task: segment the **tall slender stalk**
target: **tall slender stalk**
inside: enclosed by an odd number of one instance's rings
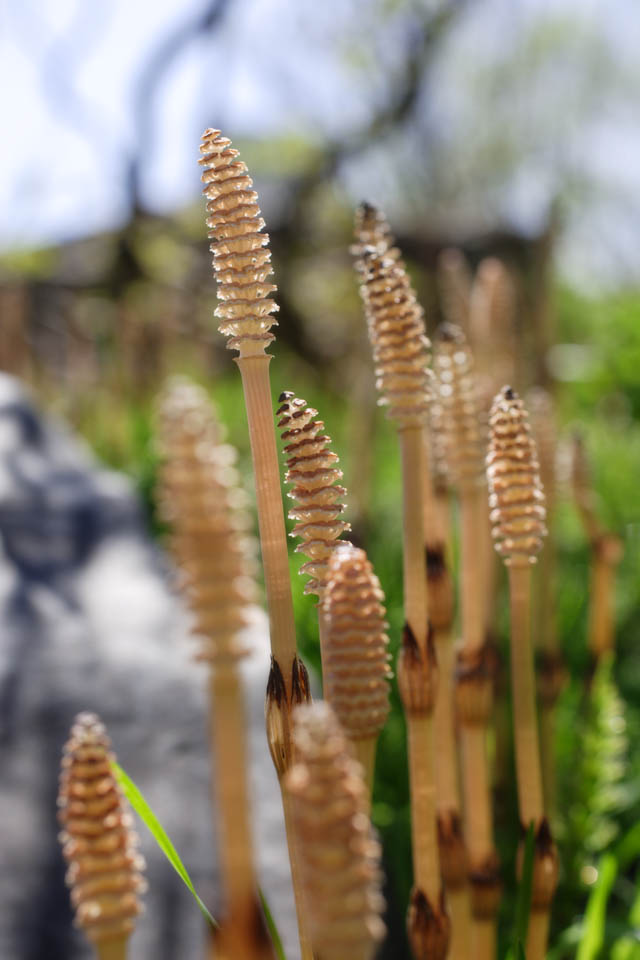
[[[251,837],[250,808],[247,774],[246,724],[244,698],[238,662],[248,652],[239,643],[239,632],[246,626],[248,606],[254,594],[247,537],[248,517],[238,509],[240,498],[237,477],[231,466],[236,454],[231,447],[221,444],[221,433],[204,390],[179,380],[167,391],[161,404],[159,422],[161,447],[165,459],[159,474],[159,507],[164,518],[173,529],[172,545],[181,568],[186,597],[196,618],[195,631],[200,639],[199,658],[210,664],[209,690],[212,791],[217,797],[216,827],[221,853],[223,887],[226,897],[226,916],[216,937],[217,948],[223,956],[241,955],[254,960],[267,960],[275,955],[261,917]]]
[[[278,758],[277,771],[292,763],[290,714],[302,690],[308,691],[304,666],[297,656],[295,630],[284,517],[280,489],[280,478],[268,367],[271,358],[264,351],[273,338],[274,314],[278,308],[271,296],[277,288],[268,279],[272,273],[268,234],[262,232],[265,225],[247,168],[230,142],[217,130],[207,128],[202,139],[199,161],[201,165],[214,270],[218,280],[218,305],[215,312],[220,321],[220,332],[229,337],[228,348],[238,350],[237,362],[242,376],[254,470],[261,547],[270,624],[272,670],[267,690],[267,732],[272,759]],[[295,893],[298,904],[296,848],[289,802],[284,799],[284,812]],[[312,955],[302,926],[300,932],[304,960]],[[275,688],[280,692],[277,701],[272,700]],[[298,909],[299,927],[303,913]]]
[[[98,960],[126,960],[128,941],[141,908],[138,895],[146,888],[141,873],[145,863],[137,850],[138,838],[131,826],[127,805],[116,782],[112,769],[115,758],[105,728],[96,715],[83,712],[76,717],[63,755],[59,797],[59,819],[63,828],[60,838],[68,868],[66,879],[71,889],[71,900],[76,912],[76,922],[94,946]]]
[[[510,387],[504,387],[494,400],[490,420],[490,445],[487,463],[493,533],[497,551],[503,558],[508,569],[511,601],[511,667],[519,814],[522,827],[526,830],[532,823],[536,831],[532,907],[527,948],[527,960],[541,960],[546,954],[546,929],[557,878],[557,856],[545,815],[535,699],[535,683],[531,637],[531,569],[542,546],[542,537],[546,534],[544,496],[540,481],[536,447],[531,435],[526,412],[520,399]]]
[[[491,687],[485,642],[486,608],[482,527],[486,516],[486,496],[482,497],[483,469],[483,441],[472,357],[464,335],[458,327],[445,323],[437,330],[434,360],[436,405],[440,409],[434,420],[437,429],[436,442],[460,504],[461,531],[460,587],[462,639],[457,672],[456,703],[460,728],[466,840],[469,856],[473,926],[472,934],[473,954],[479,960],[491,960],[495,954],[495,934],[500,888],[499,865],[493,839],[492,810],[487,737],[491,716]]]
[[[404,640],[398,666],[399,681],[408,724],[412,817],[412,838],[415,886],[408,916],[409,935],[416,957],[434,960],[447,956],[449,925],[442,901],[437,837],[432,727],[436,677],[433,646],[428,635],[424,516],[422,503],[426,466],[424,436],[429,400],[428,342],[425,332],[423,315],[385,218],[369,204],[363,204],[356,214],[356,266],[374,358],[380,402],[388,407],[388,415],[397,425],[401,451],[403,486],[403,573],[405,620]]]

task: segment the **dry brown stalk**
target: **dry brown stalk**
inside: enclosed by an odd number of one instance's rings
[[[371,960],[385,932],[381,917],[384,904],[381,893],[380,848],[374,837],[367,813],[368,799],[361,768],[354,759],[338,720],[328,704],[321,702],[299,709],[294,713],[294,734],[297,762],[287,775],[285,786],[295,800],[294,816],[301,843],[301,877],[315,956],[324,960]]]
[[[555,881],[545,888],[545,897],[535,898],[536,868],[540,877],[548,880],[548,866],[555,858],[555,850],[545,819],[535,697],[535,684],[531,638],[531,570],[546,534],[544,496],[540,480],[536,446],[531,434],[527,415],[521,400],[510,387],[504,387],[495,398],[490,417],[490,446],[487,458],[487,474],[489,482],[491,518],[496,549],[503,558],[508,569],[511,603],[511,668],[519,810],[521,823],[525,829],[533,822],[538,837],[543,837],[544,844],[536,847],[536,866],[534,870],[534,891],[527,955],[531,960],[538,960],[546,955],[546,944],[539,932],[549,920],[535,914],[549,914]]]
[[[588,643],[594,662],[614,650],[615,642],[615,622],[613,606],[615,587],[615,571],[622,558],[623,552],[622,542],[618,536],[604,528],[597,515],[595,493],[592,485],[590,469],[582,439],[576,435],[573,444],[572,469],[572,485],[575,499],[591,548],[591,562]]]
[[[536,588],[535,644],[538,662],[537,687],[540,712],[541,758],[546,806],[549,811],[554,810],[555,786],[554,742],[555,738],[555,705],[564,685],[566,674],[562,653],[559,647],[555,618],[556,609],[555,590],[557,568],[555,542],[552,522],[551,530],[539,561]],[[547,516],[552,519],[555,505],[556,477],[556,454],[557,442],[553,401],[551,395],[543,388],[535,388],[527,394],[527,405],[530,412],[533,434],[536,441],[539,458],[541,483],[545,492]]]
[[[425,333],[423,312],[417,301],[399,252],[392,244],[391,232],[383,215],[370,205],[364,203],[356,213],[356,243],[353,248],[373,353],[380,403],[388,407],[388,416],[397,423],[402,457],[405,638],[398,669],[409,730],[409,750],[412,805],[415,896],[425,898],[431,915],[439,918],[441,885],[437,841],[432,731],[435,673],[433,646],[428,636],[427,588],[424,521],[422,500],[425,486],[426,457],[424,434],[430,397],[429,342]],[[413,910],[409,916],[412,923],[421,913]]]
[[[146,887],[141,873],[145,862],[137,850],[138,840],[127,805],[116,782],[111,766],[115,759],[105,728],[96,715],[82,712],[76,716],[63,756],[58,803],[60,821],[63,827],[60,837],[68,869],[66,877],[76,915],[75,921],[95,947],[99,960],[126,960],[128,940],[141,909],[139,895]]]
[[[333,551],[329,564],[328,578],[323,599],[323,618],[325,626],[325,645],[324,662],[325,698],[333,708],[365,771],[365,778],[370,794],[372,790],[377,739],[389,713],[389,681],[390,675],[386,615],[383,592],[365,552],[346,543]]]
[[[165,460],[159,472],[159,507],[164,520],[173,528],[171,545],[181,567],[184,592],[195,617],[194,631],[201,643],[197,656],[210,664],[210,740],[212,748],[212,787],[217,798],[218,816],[216,826],[220,844],[223,883],[227,901],[225,919],[215,940],[221,954],[266,960],[275,956],[265,929],[258,900],[251,831],[250,806],[247,782],[247,755],[244,695],[238,662],[246,653],[238,636],[248,622],[249,605],[255,597],[250,544],[246,533],[251,521],[241,508],[243,500],[234,468],[235,450],[221,443],[222,432],[204,390],[186,381],[176,381],[165,391],[159,411],[160,442]]]
[[[486,518],[486,498],[483,494],[483,438],[471,352],[460,328],[445,323],[438,329],[434,359],[436,409],[434,443],[439,450],[451,483],[458,495],[461,520],[461,574],[462,642],[457,673],[456,700],[460,731],[465,820],[465,837],[468,849],[472,896],[474,957],[487,958],[495,954],[495,933],[489,927],[496,922],[500,888],[497,856],[494,850],[487,736],[491,715],[491,685],[485,645],[486,629],[486,582],[483,577],[482,528]],[[488,874],[492,882],[491,897],[487,896]],[[475,890],[480,881],[482,896]]]
[[[271,296],[277,287],[267,279],[272,275],[271,256],[256,193],[247,169],[229,140],[216,130],[207,129],[203,135],[199,162],[203,167],[204,193],[207,199],[207,221],[220,302],[215,312],[220,321],[219,331],[229,337],[227,346],[238,351],[237,361],[241,373],[245,395],[256,486],[261,545],[271,629],[272,652],[281,669],[289,698],[291,694],[291,673],[296,657],[296,641],[284,519],[280,490],[279,470],[268,369],[270,357],[264,350],[274,338],[271,328],[276,322],[272,314],[279,308]]]
[[[468,327],[472,281],[470,269],[464,254],[456,248],[446,248],[439,254],[437,264],[437,277],[440,303],[443,316],[446,321],[464,329]]]

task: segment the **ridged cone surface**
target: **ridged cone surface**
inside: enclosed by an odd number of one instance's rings
[[[490,413],[490,443],[487,458],[487,474],[489,486],[490,517],[496,550],[505,558],[507,563],[533,563],[542,546],[542,538],[546,535],[545,520],[545,500],[540,479],[536,446],[531,434],[527,414],[519,397],[510,387],[504,387],[496,396]]]
[[[327,583],[329,574],[329,560],[334,549],[342,542],[339,538],[350,529],[350,523],[339,519],[345,508],[343,501],[347,491],[338,482],[344,474],[336,465],[340,459],[329,448],[332,439],[324,433],[325,426],[322,420],[317,419],[318,411],[308,406],[304,400],[296,397],[290,391],[280,394],[281,405],[277,412],[282,438],[286,441],[285,450],[288,468],[284,480],[293,486],[288,495],[297,505],[289,511],[288,517],[297,522],[290,535],[301,540],[295,549],[311,559],[300,567],[300,573],[311,578],[305,585],[304,593],[321,595]]]
[[[329,578],[323,600],[323,612],[325,627],[325,644],[323,660],[323,674],[326,698],[331,704],[346,734],[352,739],[375,737],[383,727],[389,712],[389,681],[390,675],[386,615],[383,592],[365,552],[347,543],[333,552],[329,565]]]
[[[429,341],[426,336],[422,309],[417,301],[398,249],[393,246],[393,238],[385,218],[372,205],[364,204],[357,210],[355,226],[356,244],[351,248],[356,257],[356,270],[360,277],[360,286],[373,352],[377,387],[381,394],[380,403],[388,406],[388,416],[403,426],[421,424],[426,421],[430,396]]]
[[[444,324],[438,330],[435,341],[434,364],[435,387],[431,421],[434,438],[433,442],[436,459],[442,459],[451,483],[457,488],[470,488],[483,482],[484,457],[486,445],[480,415],[471,352],[461,329],[450,324]]]
[[[207,222],[214,269],[218,282],[219,304],[215,311],[221,333],[229,337],[227,348],[238,350],[241,356],[263,354],[266,347],[275,337],[270,331],[276,323],[272,315],[279,308],[271,296],[277,287],[267,279],[272,275],[269,235],[263,232],[265,224],[258,204],[258,197],[245,164],[229,140],[217,130],[208,128],[203,134],[199,162],[203,167],[202,180],[205,185],[203,192],[206,198]]]
[[[159,438],[164,461],[159,469],[158,502],[161,517],[173,530],[169,543],[181,569],[183,589],[195,618],[194,633],[202,640],[197,659],[212,661],[224,657],[235,658],[244,654],[236,639],[248,621],[248,609],[255,593],[252,573],[251,540],[247,534],[249,519],[243,508],[245,502],[233,464],[235,457],[233,448],[221,442],[221,429],[216,420],[209,399],[203,389],[184,380],[170,385],[160,401],[158,418]]]
[[[64,748],[58,803],[60,823],[63,827],[60,837],[68,867],[66,878],[71,890],[71,900],[76,912],[76,925],[82,928],[90,941],[94,943],[127,937],[134,928],[136,917],[142,909],[138,896],[146,887],[142,874],[144,860],[137,850],[138,839],[132,825],[132,819],[112,772],[111,764],[115,759],[104,727],[96,715],[81,712],[76,718],[69,739]]]
[[[294,814],[300,852],[300,871],[306,912],[314,953],[323,960],[372,960],[378,944],[384,936],[384,925],[381,919],[384,903],[381,893],[380,847],[373,834],[367,811],[368,799],[361,768],[352,755],[334,712],[325,702],[299,707],[294,714],[294,740],[299,761],[287,775],[287,788],[295,799]]]

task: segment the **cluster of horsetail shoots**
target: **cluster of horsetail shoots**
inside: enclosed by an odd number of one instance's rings
[[[272,946],[264,928],[258,900],[251,835],[251,821],[247,777],[247,753],[244,696],[238,661],[246,654],[239,635],[248,622],[248,607],[256,596],[251,574],[251,552],[247,534],[249,519],[241,508],[242,496],[232,464],[236,454],[230,446],[221,443],[222,432],[204,390],[183,380],[171,385],[162,398],[159,411],[159,434],[164,461],[160,469],[158,500],[162,516],[172,529],[171,546],[180,568],[186,598],[195,617],[194,631],[199,641],[198,658],[209,663],[210,739],[212,750],[212,786],[217,799],[219,844],[227,913],[216,936],[216,952],[220,957],[244,956],[264,960],[274,957]]]
[[[490,770],[487,748],[487,737],[491,714],[491,685],[485,641],[486,597],[482,575],[482,529],[486,516],[483,464],[484,449],[471,353],[462,329],[445,323],[437,330],[434,358],[435,404],[439,409],[436,440],[445,464],[451,485],[458,497],[461,521],[460,596],[462,636],[456,673],[455,698],[460,731],[465,820],[465,837],[469,859],[473,922],[472,935],[473,955],[483,960],[495,955],[497,914],[500,887],[498,862],[493,840]]]
[[[522,826],[526,831],[532,823],[536,834],[531,913],[526,952],[529,960],[541,960],[546,954],[550,909],[557,879],[557,855],[545,813],[538,735],[533,654],[531,639],[531,572],[546,533],[544,495],[540,480],[536,446],[532,436],[523,403],[511,387],[504,387],[495,398],[490,417],[490,441],[487,466],[493,534],[497,552],[501,555],[508,569],[511,613],[511,672],[519,814]]]
[[[94,946],[97,960],[126,960],[128,942],[141,908],[139,896],[145,888],[142,872],[145,863],[138,851],[138,841],[126,803],[116,782],[112,767],[115,758],[104,726],[96,715],[82,712],[75,718],[70,737],[64,748],[58,802],[63,854],[68,864],[66,879],[70,887],[76,922]]]
[[[430,397],[429,343],[425,331],[423,313],[412,288],[405,267],[384,216],[369,204],[363,204],[356,213],[354,253],[371,344],[380,399],[398,430],[401,451],[403,487],[403,572],[405,621],[403,644],[398,663],[398,681],[408,723],[409,757],[411,787],[412,843],[414,866],[414,891],[408,917],[409,937],[417,959],[446,957],[449,939],[449,920],[443,902],[438,851],[432,725],[437,674],[433,644],[428,628],[427,585],[424,520],[422,499],[425,485],[426,455],[424,436]]]
[[[202,138],[199,162],[201,166],[214,271],[218,282],[218,305],[215,312],[220,321],[219,331],[228,338],[228,348],[238,350],[237,362],[242,378],[254,472],[261,548],[270,625],[272,666],[267,688],[265,711],[269,747],[280,782],[292,761],[291,714],[294,706],[309,698],[306,669],[297,655],[294,618],[283,507],[280,489],[280,477],[269,373],[270,356],[264,351],[275,338],[270,329],[276,324],[273,314],[279,309],[271,296],[277,288],[268,279],[272,273],[269,240],[249,171],[229,139],[216,130],[207,128]],[[297,855],[288,794],[282,794],[294,887],[297,891]],[[303,960],[311,957],[298,896],[297,905]]]

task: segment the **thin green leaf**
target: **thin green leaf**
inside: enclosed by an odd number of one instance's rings
[[[598,878],[590,895],[585,912],[583,934],[575,960],[596,960],[603,946],[607,903],[618,872],[618,862],[613,854],[605,854],[600,859],[598,871]]]
[[[169,862],[192,894],[204,916],[213,927],[218,928],[217,923],[197,893],[187,871],[170,839],[157,817],[136,785],[119,764],[113,762],[112,767],[116,778],[125,796],[133,808],[145,824]]]
[[[278,960],[286,960],[286,958],[281,938],[271,911],[265,896],[261,888],[259,888],[258,893],[268,929],[270,934]]]
[[[525,839],[522,870],[515,910],[515,920],[512,944],[512,954],[517,960],[525,953],[522,944],[526,943],[531,905],[535,844],[535,835],[533,822],[529,826]]]

